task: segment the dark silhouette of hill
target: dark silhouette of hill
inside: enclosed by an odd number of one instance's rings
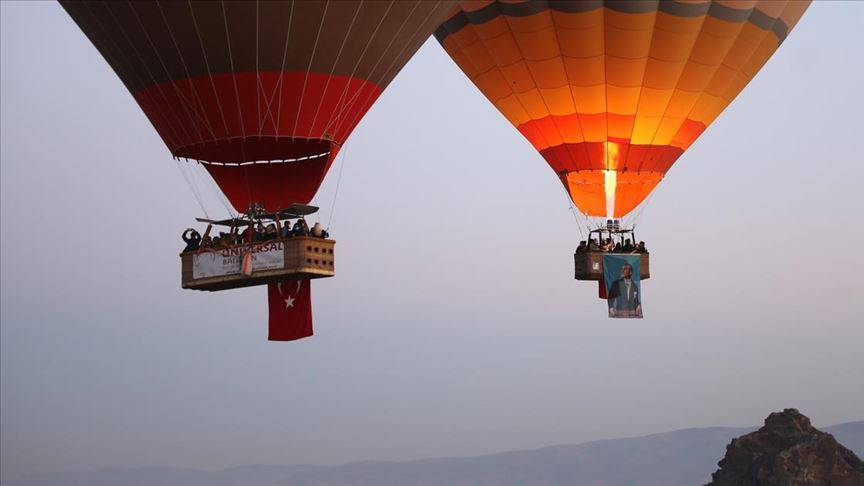
[[[725,456],[718,464],[721,468],[714,473],[708,486],[864,486],[864,463],[851,451],[838,443],[832,435],[818,430],[811,425],[810,420],[795,409],[787,409],[770,414],[766,419],[764,426],[757,431],[732,440],[727,447]]]
[[[708,482],[725,447],[733,438],[753,431],[756,427],[744,428],[713,427],[688,429],[639,437],[596,441],[575,445],[560,445],[533,450],[515,451],[476,457],[431,459],[401,462],[362,462],[337,466],[269,465],[251,465],[216,471],[169,468],[120,468],[36,475],[2,482],[2,486],[322,486],[350,486],[513,485],[597,485],[692,486]],[[859,455],[864,453],[864,421],[838,425],[824,429]]]

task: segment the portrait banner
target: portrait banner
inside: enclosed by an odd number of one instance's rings
[[[603,271],[603,280],[605,287],[608,306],[608,317],[613,318],[642,318],[641,288],[640,275],[640,254],[609,254],[602,257]]]

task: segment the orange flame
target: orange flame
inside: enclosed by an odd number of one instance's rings
[[[606,165],[607,169],[603,171],[604,173],[604,189],[606,201],[606,207],[607,219],[614,219],[615,209],[615,196],[617,181],[617,171],[615,170],[618,166],[618,156],[619,148],[617,144],[613,142],[605,142]]]

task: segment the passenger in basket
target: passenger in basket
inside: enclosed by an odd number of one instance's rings
[[[637,246],[637,251],[640,253],[648,253],[644,241],[640,241]]]
[[[253,236],[253,241],[258,242],[263,241],[265,238],[265,229],[262,223],[259,221],[256,226],[255,229],[254,238]]]
[[[184,248],[183,253],[198,250],[201,245],[202,237],[196,230],[192,228],[187,228],[182,235],[182,240],[186,243],[186,247]]]
[[[632,253],[635,249],[630,239],[629,238],[625,240],[625,243],[622,248],[624,252]]]
[[[309,228],[307,224],[303,218],[299,218],[295,223],[292,229],[292,234],[295,236],[305,236],[309,235]]]
[[[240,234],[239,242],[242,243],[249,243],[250,241],[250,235],[251,231],[249,226],[247,226]]]
[[[278,233],[276,227],[277,226],[273,223],[266,225],[264,239],[266,240],[270,240],[275,239],[278,237]]]
[[[614,244],[611,238],[607,239],[605,239],[601,249],[604,252],[611,252],[614,248]]]
[[[316,237],[323,238],[324,230],[322,226],[321,227],[320,222],[316,222],[313,226],[311,230],[311,234]]]
[[[586,249],[586,241],[582,240],[579,244],[576,250],[576,253],[581,253],[585,251]]]

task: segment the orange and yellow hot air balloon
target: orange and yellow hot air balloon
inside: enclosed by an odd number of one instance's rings
[[[574,203],[588,216],[622,217],[632,211],[650,194],[673,164],[748,83],[781,44],[809,5],[809,1],[757,0],[589,0],[549,1],[464,1],[434,33],[446,51],[488,99],[528,139],[560,177]]]

